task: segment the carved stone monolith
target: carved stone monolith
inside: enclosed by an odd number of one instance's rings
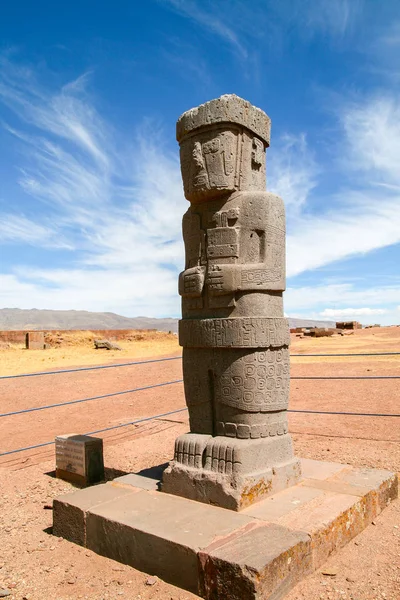
[[[297,482],[300,477],[300,462],[294,456],[287,421],[289,385],[289,325],[283,314],[282,292],[285,288],[285,217],[283,201],[276,195],[266,192],[266,151],[270,138],[270,119],[263,111],[235,95],[225,95],[184,113],[177,122],[177,139],[180,145],[181,167],[185,196],[191,203],[183,218],[183,234],[186,254],[185,267],[179,278],[179,292],[182,297],[182,316],[178,335],[183,349],[184,386],[191,432],[176,438],[174,459],[163,475],[163,491],[234,510],[238,510]]]

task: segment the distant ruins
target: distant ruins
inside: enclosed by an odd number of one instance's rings
[[[294,456],[287,423],[289,384],[289,325],[283,314],[282,292],[285,288],[285,214],[283,200],[266,190],[266,151],[270,138],[270,119],[264,112],[235,95],[225,95],[182,114],[177,124],[177,139],[180,144],[181,168],[185,195],[191,204],[183,218],[183,233],[186,254],[185,267],[179,278],[179,291],[182,297],[182,318],[179,329],[179,337],[183,350],[184,387],[190,420],[190,432],[176,439],[174,460],[164,474],[162,491],[232,509],[238,510],[297,482],[300,477],[300,463]]]
[[[348,321],[346,322],[336,322],[336,328],[339,329],[347,329],[351,330],[362,329],[362,324],[356,321]]]

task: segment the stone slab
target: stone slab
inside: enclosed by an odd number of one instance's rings
[[[326,475],[323,479],[323,468],[325,463],[317,461],[302,461],[303,480],[298,484],[243,511],[244,514],[280,524],[295,531],[301,530],[310,534],[312,540],[314,569],[319,568],[333,552],[341,548],[362,531],[383,509],[392,500],[398,496],[398,479],[396,474],[383,470],[352,467],[335,463],[327,463]]]
[[[117,478],[113,480],[112,485],[119,486],[132,486],[138,488],[147,490],[158,491],[160,484],[159,480],[154,478],[144,476],[137,474],[132,473]]]
[[[309,459],[301,458],[302,472],[303,478],[308,479],[313,479],[324,480],[342,471],[349,466],[339,463],[324,461],[320,461]]]
[[[157,480],[150,474],[131,474],[107,483],[58,498],[54,503],[54,533],[81,544],[102,555],[139,569],[211,600],[279,600],[302,578],[317,568],[333,553],[365,528],[398,493],[397,475],[386,471],[354,468],[329,462],[323,477],[324,463],[305,460],[303,466],[306,477],[300,483],[255,504],[240,513],[157,491]]]
[[[312,571],[312,557],[310,539],[306,532],[294,532],[278,525],[261,522],[256,526],[240,532],[207,548],[204,552],[200,552],[201,576],[200,594],[207,599],[221,598],[232,600],[241,600],[249,598],[280,598],[301,579]]]
[[[119,497],[132,494],[140,490],[131,486],[121,487],[102,484],[60,496],[53,501],[53,534],[59,537],[62,537],[70,541],[84,546],[86,542],[86,516],[88,511],[98,505],[116,501]]]
[[[122,497],[113,502],[99,505],[88,512],[86,526],[86,546],[97,553],[152,574],[157,575],[167,581],[196,593],[198,589],[198,567],[197,552],[212,543],[217,538],[224,537],[241,528],[252,523],[252,518],[215,507],[208,507],[202,504],[175,496],[140,489],[138,493]]]

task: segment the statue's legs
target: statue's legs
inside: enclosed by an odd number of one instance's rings
[[[246,471],[253,465],[255,471],[279,462],[291,461],[293,457],[292,441],[288,433],[287,412],[289,389],[289,348],[269,349],[225,349],[214,349],[212,369],[213,376],[214,406],[214,437],[208,441],[205,451],[204,469],[229,474]]]
[[[189,412],[190,430],[193,433],[211,435],[215,435],[214,424],[214,379],[212,369],[212,357],[213,351],[208,349],[189,349],[185,348],[183,351],[183,369],[185,397]]]
[[[212,350],[204,349],[183,349],[183,368],[185,396],[189,414],[190,433],[184,434],[178,437],[175,442],[175,454],[174,458],[176,462],[192,467],[203,468],[205,459],[205,450],[208,442],[215,433],[213,375],[209,365],[212,361]]]
[[[261,497],[283,488],[297,481],[300,475],[299,463],[293,454],[292,442],[287,425],[287,410],[289,386],[288,348],[272,349],[209,349],[184,349],[183,358],[186,400],[188,406],[191,432],[178,437],[176,441],[174,461],[164,474],[163,483],[164,491],[223,506],[237,510]]]

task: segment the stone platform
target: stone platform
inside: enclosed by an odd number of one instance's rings
[[[161,578],[210,600],[238,600],[263,599],[277,600],[306,575],[319,568],[332,553],[342,547],[363,530],[398,494],[397,474],[381,470],[355,468],[345,465],[308,460],[302,460],[303,478],[299,483],[239,512],[216,507],[158,491],[161,472],[125,475],[110,482],[75,492],[55,499],[53,533],[86,547],[97,553]]]

